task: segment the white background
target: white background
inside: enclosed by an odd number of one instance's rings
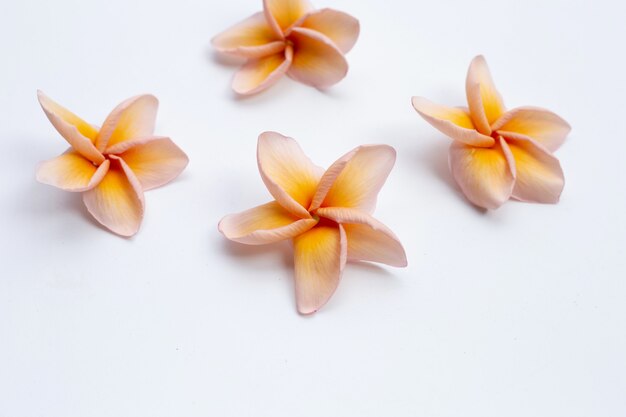
[[[0,417],[196,416],[341,416],[620,417],[626,415],[626,140],[624,129],[626,86],[624,3],[620,1],[545,0],[511,1],[402,1],[320,0],[315,4],[346,11],[361,19],[362,35],[349,57],[349,77],[325,93],[286,79],[262,95],[245,100],[235,99],[228,86],[237,66],[214,57],[208,40],[218,32],[261,9],[261,0],[3,1],[0,16],[0,259]],[[269,201],[254,160],[257,137],[263,130],[275,130],[298,139],[308,156],[324,167],[360,143],[387,143],[398,149],[398,162],[381,194],[376,216],[401,237],[410,261],[406,270],[349,263],[339,288],[327,306],[311,318],[297,315],[293,293],[291,248],[286,244],[250,248],[227,242],[215,229],[221,216]],[[508,106],[535,105],[555,110],[574,126],[569,139],[557,153],[566,174],[566,186],[559,205],[538,205],[510,202],[497,211],[484,213],[467,203],[447,172],[447,139],[424,122],[409,105],[412,94],[450,105],[464,105],[464,76],[472,56],[483,53]],[[35,183],[35,165],[62,152],[66,146],[36,103],[37,88],[97,125],[119,101],[149,91],[161,100],[157,133],[170,136],[190,155],[190,166],[176,182],[147,194],[145,219],[140,233],[129,241],[103,230],[86,213],[79,196]]]

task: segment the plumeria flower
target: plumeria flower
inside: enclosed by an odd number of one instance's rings
[[[559,162],[552,154],[564,141],[571,129],[568,123],[553,112],[537,107],[520,107],[507,111],[500,95],[496,89],[486,62],[482,56],[477,56],[470,64],[466,81],[466,94],[469,108],[453,108],[435,104],[422,97],[413,97],[412,104],[420,115],[433,126],[454,140],[449,150],[449,161],[453,176],[468,199],[478,206],[489,209],[496,209],[511,197],[522,201],[542,203],[557,203],[564,186],[564,176]]]
[[[255,94],[268,88],[286,74],[293,79],[317,88],[326,88],[340,81],[347,74],[348,65],[344,55],[354,46],[359,34],[359,21],[345,13],[331,9],[314,10],[308,0],[263,0],[264,10],[253,15],[213,38],[212,43],[218,51],[248,59],[246,63],[233,78],[232,87],[236,93],[243,95]]]
[[[158,104],[158,100],[152,95],[137,96],[124,101],[111,112],[100,129],[91,125],[38,91],[38,99],[48,119],[69,144],[70,148],[64,154],[40,164],[37,171],[37,181],[73,192],[81,192],[85,206],[95,219],[113,232],[123,236],[133,236],[139,229],[144,213],[144,191],[164,185],[179,175],[189,162],[186,154],[168,138],[153,135]]]
[[[399,267],[407,266],[405,251],[397,238],[387,227],[371,216],[376,203],[377,195],[394,165],[396,154],[394,149],[385,145],[360,146],[340,158],[325,171],[311,162],[294,140],[274,132],[265,132],[259,136],[257,155],[259,170],[264,183],[275,200],[240,213],[226,216],[219,224],[218,229],[230,240],[251,245],[259,245],[291,239],[294,247],[295,283],[297,306],[300,313],[307,314],[314,313],[327,302],[337,287],[346,261],[372,261]]]

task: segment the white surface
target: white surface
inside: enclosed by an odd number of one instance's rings
[[[325,94],[286,79],[266,93],[248,100],[234,100],[228,86],[235,67],[216,62],[208,43],[212,35],[260,9],[261,1],[28,1],[4,2],[0,16],[0,137],[2,145],[0,156],[0,417],[42,416],[344,416],[617,417],[626,415],[626,138],[623,131],[626,66],[623,50],[625,5],[619,1],[400,1],[320,0],[315,4],[345,10],[361,19],[362,36],[349,57],[350,74]],[[296,137],[313,160],[324,167],[358,144],[386,142],[398,149],[398,162],[381,194],[376,216],[398,234],[407,249],[410,266],[406,269],[350,264],[332,301],[314,317],[300,317],[295,310],[290,246],[250,248],[226,242],[215,228],[220,217],[269,200],[255,166],[256,137],[266,129]],[[419,94],[449,105],[464,104],[464,74],[472,56],[484,53],[508,106],[539,105],[556,111],[574,126],[568,141],[557,153],[567,177],[561,204],[548,206],[510,202],[497,211],[484,214],[468,204],[451,181],[446,162],[448,141],[414,113],[409,97]],[[192,158],[188,169],[174,184],[147,193],[147,212],[141,232],[129,241],[102,230],[86,214],[79,197],[34,182],[35,164],[62,152],[66,146],[36,103],[37,87],[93,123],[100,123],[117,102],[138,93],[153,92],[161,101],[157,133],[171,136]]]

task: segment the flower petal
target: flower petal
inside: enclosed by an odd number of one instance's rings
[[[557,203],[564,186],[564,175],[559,162],[547,149],[529,137],[521,138],[507,141],[508,145],[515,160],[516,172],[515,186],[512,194],[514,198],[522,201],[542,203]]]
[[[347,258],[351,261],[367,261],[383,263],[389,265],[399,267],[407,266],[406,254],[402,245],[393,232],[380,222],[369,215],[358,210],[346,208],[329,207],[318,209],[316,213],[322,217],[330,219],[342,225],[345,231],[348,245]]]
[[[170,138],[164,137],[150,137],[142,139],[135,139],[123,142],[108,148],[106,153],[119,155],[133,172],[141,184],[144,191],[161,186],[171,181],[179,175],[185,168],[189,161],[187,156]]]
[[[460,108],[455,108],[439,105],[421,97],[412,97],[412,104],[416,111],[428,122],[434,127],[449,137],[455,140],[469,145],[483,147],[490,147],[495,143],[494,139],[481,133],[476,130],[468,111]]]
[[[510,198],[515,182],[515,165],[505,140],[501,139],[491,148],[477,148],[455,142],[450,146],[449,160],[452,173],[464,194],[470,201],[478,206],[489,209],[496,209]]]
[[[100,166],[96,166],[77,152],[71,150],[53,159],[41,163],[38,167],[36,177],[39,182],[57,187],[67,191],[76,192],[80,192],[88,190],[96,186],[107,173],[109,166],[109,161],[105,160]]]
[[[320,309],[330,298],[338,286],[347,257],[347,246],[345,234],[341,226],[333,225],[320,225],[294,238],[295,287],[298,312],[305,314],[311,314]]]
[[[328,8],[314,11],[303,17],[300,24],[294,26],[311,29],[321,33],[333,41],[340,50],[344,54],[350,51],[356,42],[358,38],[360,30],[360,25],[358,20],[352,16],[346,13]]]
[[[550,151],[554,151],[559,148],[564,141],[567,135],[571,130],[570,125],[563,119],[551,111],[535,107],[520,107],[507,112],[492,125],[492,129],[505,137],[514,137],[519,134],[530,137],[544,146]]]
[[[285,31],[302,17],[314,8],[308,0],[263,0],[265,17],[277,35],[283,36]]]
[[[158,107],[158,99],[152,95],[139,95],[126,100],[117,106],[109,115],[105,121],[96,139],[96,147],[103,152],[106,148],[125,141],[138,138],[148,137],[153,135]]]
[[[392,147],[385,145],[367,145],[358,147],[335,162],[323,175],[310,207],[310,211],[322,207],[339,207],[354,208],[369,213],[374,210],[378,193],[384,184],[395,162],[396,152]]]
[[[348,69],[348,64],[340,49],[335,45],[333,41],[321,33],[310,29],[297,27],[293,29],[289,39],[294,43],[294,53],[293,62],[287,74],[293,79],[316,88],[326,88],[340,81],[346,76]]]
[[[86,122],[48,97],[42,92],[38,90],[38,100],[47,117],[59,133],[65,138],[72,148],[89,160],[97,164],[101,164],[105,158],[96,148],[93,143],[97,134],[97,130]]]
[[[285,51],[265,57],[248,61],[235,75],[232,82],[232,88],[237,94],[244,95],[250,95],[258,93],[268,88],[277,82],[287,71],[292,63],[293,55],[293,50],[291,46],[287,46]]]
[[[293,215],[280,206],[277,202],[271,202],[266,204],[252,208],[243,212],[226,216],[221,220],[218,226],[218,230],[228,239],[241,243],[252,245],[258,245],[276,242],[291,238],[307,231],[317,224],[317,220],[311,219],[301,219]]]
[[[479,55],[473,59],[469,67],[466,80],[466,93],[471,116],[478,131],[486,135],[491,135],[491,130],[490,125],[496,121],[506,110],[501,96],[497,90],[486,62],[483,56]]]
[[[307,208],[311,202],[318,183],[323,173],[323,169],[313,164],[294,139],[287,137],[275,132],[264,132],[258,138],[257,157],[260,174],[266,186],[274,198],[286,209],[293,214],[301,218],[310,218]]]
[[[138,231],[143,217],[144,207],[144,200],[141,185],[130,169],[126,166],[125,162],[112,154],[110,168],[108,172],[97,186],[83,193],[83,201],[88,210],[97,221],[115,233],[124,236],[132,236]]]
[[[258,58],[274,54],[283,51],[285,47],[285,42],[280,38],[268,24],[263,12],[259,12],[214,37],[211,42],[216,49],[221,52],[248,58]]]

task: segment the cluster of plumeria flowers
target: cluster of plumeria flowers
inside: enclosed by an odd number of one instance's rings
[[[265,132],[259,136],[257,150],[258,169],[274,201],[222,218],[217,228],[227,239],[247,245],[259,245],[289,240],[293,243],[297,309],[302,314],[312,314],[326,304],[335,291],[347,261],[370,261],[400,267],[408,265],[404,248],[395,234],[372,216],[379,192],[395,164],[396,151],[388,145],[362,145],[347,153],[325,170],[312,163],[295,140],[275,132]],[[483,57],[478,55],[471,63],[466,78],[467,108],[442,106],[420,97],[413,97],[412,104],[419,114],[434,127],[454,140],[449,151],[450,170],[463,192],[474,205],[495,210],[510,198],[531,202],[557,203],[564,185],[564,178],[559,162],[552,154],[564,141],[570,130],[568,123],[551,111],[535,107],[520,107],[507,111]],[[128,237],[138,233],[144,214],[144,191],[164,185],[178,176],[189,163],[186,154],[168,138],[154,135],[158,101],[153,95],[140,95],[124,101],[113,110],[99,128],[90,124],[38,91],[39,102],[50,122],[70,146],[62,155],[41,163],[36,172],[40,182],[73,192],[80,192],[86,208],[97,221],[116,234]],[[212,43],[221,52],[239,56],[249,60],[234,77],[232,88],[241,95],[255,94],[271,86],[284,74],[313,87],[324,88],[343,80],[348,68],[344,55],[355,45],[359,32],[359,21],[345,13],[329,9],[315,10],[307,0],[263,0],[264,9],[214,38]]]

